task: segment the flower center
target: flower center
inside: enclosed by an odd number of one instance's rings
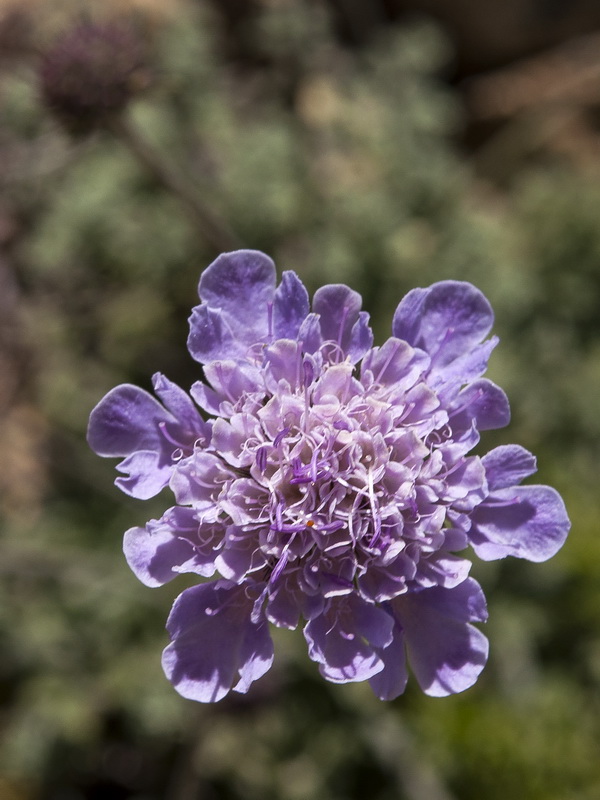
[[[422,503],[417,488],[421,468],[431,452],[408,428],[393,428],[389,423],[390,407],[365,391],[354,395],[344,404],[328,399],[327,404],[309,404],[268,442],[257,449],[256,463],[268,483],[270,527],[262,550],[265,555],[276,559],[271,579],[276,580],[286,566],[301,559],[331,569],[333,560],[351,556],[355,566],[392,552],[398,554],[405,546],[403,535],[408,521],[413,526],[420,520]]]

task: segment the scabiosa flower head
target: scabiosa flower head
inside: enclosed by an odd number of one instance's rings
[[[540,562],[556,554],[570,527],[562,499],[551,487],[518,485],[535,471],[535,457],[517,445],[500,446],[483,457],[469,455],[483,430],[506,426],[510,416],[504,391],[482,376],[497,338],[487,338],[494,317],[487,299],[471,284],[448,280],[408,292],[393,317],[392,338],[376,347],[359,295],[344,284],[319,288],[310,306],[307,291],[294,272],[285,272],[277,288],[274,263],[261,252],[241,251],[222,255],[200,276],[200,304],[193,309],[188,347],[192,356],[203,365],[204,379],[191,386],[191,397],[160,374],[153,377],[157,399],[132,385],[114,388],[91,413],[88,438],[98,455],[123,457],[117,484],[133,497],[148,498],[168,485],[176,501],[160,519],[127,531],[123,548],[131,569],[147,586],[158,586],[187,571],[207,579],[186,590],[175,600],[167,625],[172,640],[162,655],[165,672],[182,696],[205,702],[219,700],[231,690],[243,692],[270,668],[274,655],[268,624],[293,629],[302,624],[309,655],[326,679],[337,683],[368,680],[378,697],[389,700],[404,692],[408,662],[424,692],[437,697],[461,691],[474,684],[487,659],[487,640],[472,623],[485,621],[487,614],[482,588],[469,575],[468,545],[484,561],[514,556]]]
[[[79,23],[62,34],[44,56],[40,71],[41,91],[44,102],[72,135],[83,135],[90,132],[112,115],[122,112],[132,97],[149,83],[149,73],[145,61],[141,39],[130,25],[115,21],[93,23],[89,22]]]

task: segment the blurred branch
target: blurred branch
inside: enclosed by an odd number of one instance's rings
[[[495,180],[502,182],[516,171],[524,159],[531,155],[546,149],[555,150],[561,149],[558,144],[569,137],[577,125],[579,134],[587,129],[580,110],[575,105],[567,106],[548,105],[525,109],[514,116],[486,141],[477,151],[473,158],[478,172]],[[586,130],[588,138],[591,132]]]
[[[569,155],[577,161],[596,159],[600,156],[600,138],[588,112],[600,104],[600,33],[577,38],[534,57],[524,59],[501,69],[470,80],[465,91],[467,105],[474,123],[497,127],[475,154],[475,160],[479,170],[492,178],[500,179],[513,171],[523,158],[532,153],[546,149]]]
[[[187,210],[192,221],[204,238],[219,252],[239,249],[242,245],[236,234],[206,205],[202,202],[186,180],[164,160],[160,154],[154,149],[122,115],[113,115],[105,122],[106,126],[154,176],[164,187],[178,197]]]
[[[539,55],[516,62],[505,68],[482,75],[470,81],[467,87],[467,101],[475,118],[479,120],[510,118],[524,110],[550,104],[592,104],[600,101],[600,33],[579,37]]]

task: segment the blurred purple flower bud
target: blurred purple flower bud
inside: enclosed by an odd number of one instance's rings
[[[145,60],[142,40],[131,25],[123,22],[111,21],[99,23],[85,22],[76,25],[59,36],[50,49],[44,54],[40,68],[41,93],[45,104],[72,135],[85,135],[114,115],[121,113],[133,96],[149,85],[149,71]]]

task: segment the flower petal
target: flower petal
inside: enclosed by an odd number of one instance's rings
[[[300,609],[298,601],[294,594],[284,582],[278,586],[270,590],[269,595],[266,612],[268,620],[278,627],[284,627],[291,630],[295,629],[298,624],[300,616]]]
[[[237,339],[247,345],[264,340],[268,333],[269,310],[274,298],[276,277],[275,266],[272,260],[262,252],[253,250],[241,250],[222,254],[202,273],[199,284],[199,295],[203,303],[213,309],[220,309],[226,316],[227,320]]]
[[[451,589],[437,587],[407,594],[394,599],[390,604],[399,623],[404,630],[409,662],[422,689],[428,695],[438,697],[463,691],[474,684],[486,662],[488,653],[487,637],[467,622],[485,620],[487,616],[484,596],[477,582],[470,578]]]
[[[536,459],[530,452],[518,445],[503,445],[492,450],[482,457],[482,462],[485,468],[488,485],[491,490],[501,489],[519,484],[524,479],[535,473],[537,469]]]
[[[234,359],[244,355],[246,348],[234,335],[228,320],[220,310],[213,309],[206,305],[200,305],[193,308],[189,321],[190,327],[190,332],[187,343],[188,349],[193,358],[202,364],[221,359]]]
[[[397,389],[407,389],[413,387],[418,377],[429,367],[430,359],[424,352],[413,348],[404,341],[396,338],[391,337],[380,347],[374,348],[362,364],[362,370],[363,376],[368,369],[372,374],[374,382],[387,386],[392,386]]]
[[[440,586],[446,588],[452,588],[462,583],[468,576],[471,566],[471,562],[458,556],[439,551],[430,558],[421,560],[416,580],[420,586],[427,587]]]
[[[293,271],[284,271],[282,277],[281,283],[275,292],[273,312],[273,325],[275,338],[296,339],[302,323],[309,313],[309,299],[308,292],[299,278]]]
[[[359,319],[359,313],[362,303],[362,298],[357,292],[342,284],[332,284],[319,288],[316,292],[313,299],[313,312],[319,314],[322,335],[324,340],[337,342],[346,354],[351,339],[352,328]]]
[[[284,380],[292,390],[296,390],[303,377],[302,362],[302,352],[298,342],[287,339],[280,339],[264,349],[265,370],[268,381],[267,387],[274,395],[278,393],[280,380]]]
[[[487,340],[475,346],[448,364],[441,365],[434,363],[429,372],[428,382],[436,391],[441,400],[447,403],[451,402],[461,387],[479,377],[486,371],[491,353],[498,343],[498,337],[493,336]]]
[[[469,429],[474,420],[478,430],[482,431],[505,427],[510,422],[510,409],[507,396],[502,389],[489,380],[482,378],[471,383],[457,395],[450,408],[450,422],[454,435],[458,436]]]
[[[446,479],[444,489],[441,496],[448,501],[453,501],[454,508],[459,507],[463,511],[470,510],[485,499],[488,490],[484,468],[479,457],[474,456],[463,459],[448,475]]]
[[[166,512],[160,520],[152,520],[143,528],[139,527],[131,528],[125,533],[123,549],[127,562],[138,579],[147,586],[156,587],[165,584],[183,572],[192,572],[208,577],[215,572],[214,561],[215,553],[211,536],[201,540],[198,535],[199,525],[191,508],[173,507]]]
[[[376,696],[383,700],[392,700],[404,692],[408,679],[404,635],[402,628],[397,623],[394,627],[393,640],[380,654],[385,667],[378,673],[369,679],[369,683]]]
[[[470,350],[486,336],[493,323],[493,311],[485,296],[470,283],[450,280],[436,283],[427,289],[417,289],[408,293],[398,306],[393,319],[393,335],[423,349],[430,354],[438,366],[445,366]]]
[[[152,380],[154,390],[164,405],[176,419],[180,427],[194,439],[201,438],[206,442],[210,437],[210,425],[203,420],[189,395],[181,388],[160,373],[155,373]]]
[[[174,470],[169,484],[179,505],[192,505],[198,512],[213,511],[216,515],[218,508],[216,500],[226,481],[231,480],[235,477],[218,456],[204,451],[197,451],[193,457],[180,462]]]
[[[260,442],[261,433],[259,423],[256,417],[247,413],[240,413],[232,416],[229,422],[219,417],[214,421],[212,439],[215,449],[225,461],[236,467],[248,467],[254,460],[254,456],[247,446],[249,441]]]
[[[221,398],[222,401],[228,401],[234,404],[245,395],[261,391],[263,381],[260,372],[251,365],[245,364],[238,364],[234,361],[225,360],[223,361],[214,361],[204,367],[204,374],[206,379]]]
[[[319,315],[311,312],[302,323],[298,334],[298,338],[302,345],[302,348],[305,353],[315,353],[323,343],[323,339]]]
[[[229,525],[225,535],[222,539],[224,544],[215,561],[216,566],[222,576],[234,582],[241,582],[248,573],[263,567],[266,562],[265,557],[259,549],[255,540],[241,528],[235,525]]]
[[[392,637],[393,619],[381,609],[374,605],[367,603],[354,595],[346,595],[331,602],[327,611],[310,620],[303,631],[309,646],[309,657],[319,663],[321,674],[332,682],[340,683],[367,680],[383,668],[383,662],[375,649],[384,647],[391,642]]]
[[[163,651],[163,668],[168,678],[183,697],[201,702],[214,702],[220,700],[232,690],[245,693],[253,682],[267,672],[273,662],[273,646],[264,615],[257,623],[251,620],[254,602],[247,594],[248,585],[235,585],[223,580],[199,585],[186,589],[176,600],[166,625],[173,642]]]
[[[360,311],[358,319],[354,324],[351,330],[349,340],[346,351],[351,363],[355,364],[363,358],[373,345],[373,333],[369,325],[369,313]]]
[[[91,413],[88,427],[87,440],[91,448],[100,456],[127,456],[139,450],[159,450],[163,441],[159,426],[161,422],[166,422],[174,420],[153,396],[137,387],[129,384],[122,384],[111,390],[96,406]]]
[[[564,503],[556,490],[547,486],[518,486],[495,490],[472,514],[472,529],[469,534],[470,542],[478,556],[484,560],[495,560],[510,555],[536,562],[542,562],[552,557],[563,545],[570,528],[570,523]]]
[[[152,498],[162,490],[169,483],[173,470],[171,459],[166,459],[163,453],[152,450],[150,451],[138,451],[129,456],[117,465],[117,470],[126,474],[128,477],[118,477],[115,481],[115,485],[125,493],[138,499],[145,500]]]
[[[394,337],[404,340],[410,344],[415,345],[416,341],[420,338],[420,332],[422,321],[423,310],[425,301],[431,290],[431,288],[414,288],[405,295],[399,304],[394,315],[392,325],[392,329]]]

